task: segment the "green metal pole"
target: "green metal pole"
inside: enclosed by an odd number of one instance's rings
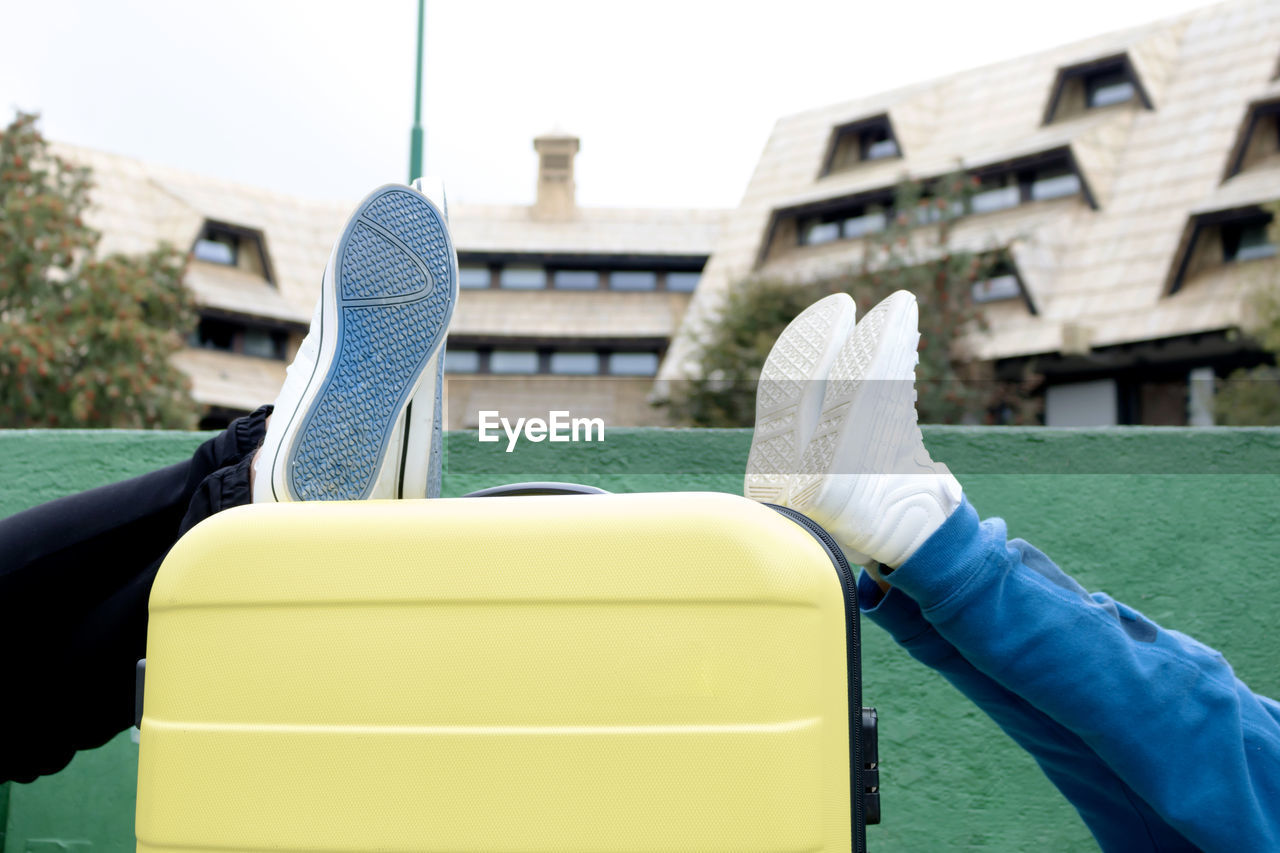
[[[412,183],[415,179],[422,176],[424,140],[424,134],[421,124],[422,82],[425,26],[425,0],[418,0],[418,30],[414,116],[414,122],[411,132],[409,177],[407,182]]]

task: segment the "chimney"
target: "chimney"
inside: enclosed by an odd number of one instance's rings
[[[535,219],[548,221],[573,219],[575,212],[574,158],[580,147],[579,137],[554,132],[534,138],[533,146],[539,157],[536,203],[532,212]]]
[[[1061,328],[1061,345],[1060,350],[1063,355],[1085,356],[1090,354],[1093,330],[1089,327],[1076,322],[1065,322]]]

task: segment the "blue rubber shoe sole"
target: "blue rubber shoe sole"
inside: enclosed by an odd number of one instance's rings
[[[397,419],[414,390],[428,361],[440,346],[452,314],[457,275],[456,256],[444,218],[422,195],[405,187],[389,186],[374,192],[358,208],[342,234],[335,253],[336,346],[325,376],[303,419],[287,460],[288,486],[299,500],[355,500],[369,497],[379,477]],[[440,382],[439,373],[425,381]],[[438,418],[440,390],[436,388]]]

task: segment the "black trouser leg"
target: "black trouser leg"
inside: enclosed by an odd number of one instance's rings
[[[25,781],[63,768],[78,750],[99,746],[130,725],[132,719],[134,663],[144,654],[148,594],[159,564],[178,537],[205,517],[228,507],[250,502],[248,474],[253,453],[261,442],[269,407],[264,407],[200,446],[190,460],[130,480],[66,497],[0,520],[0,639],[8,653],[0,676],[13,694],[0,704],[0,780]]]

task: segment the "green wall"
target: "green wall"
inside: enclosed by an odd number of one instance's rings
[[[924,430],[933,455],[949,464],[982,514],[1006,517],[1012,534],[1034,542],[1090,588],[1105,590],[1167,626],[1187,632],[1224,651],[1244,680],[1257,691],[1280,697],[1280,634],[1275,630],[1280,604],[1280,430],[1169,430],[1142,428],[1108,430],[937,428]],[[1092,847],[1085,827],[1023,752],[939,678],[909,659],[873,627],[865,631],[864,696],[880,710],[884,824],[868,829],[873,850],[1060,850]],[[503,443],[481,445],[473,432],[450,434],[445,488],[448,496],[506,481],[543,478],[583,481],[618,491],[707,489],[739,492],[750,431],[610,430],[603,445],[529,445],[507,455]],[[136,748],[125,734],[101,749],[80,755],[64,773],[26,785],[0,786],[0,813],[6,853],[67,849],[88,844],[98,849],[131,850]],[[177,433],[0,431],[0,517],[57,496],[139,473],[183,458],[203,436]]]

